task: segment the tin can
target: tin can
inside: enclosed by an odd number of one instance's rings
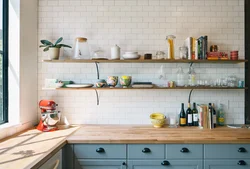
[[[173,81],[169,81],[168,83],[168,87],[172,88],[175,87],[175,82]]]
[[[244,86],[244,81],[239,81],[238,83],[238,87],[241,88],[245,87]]]

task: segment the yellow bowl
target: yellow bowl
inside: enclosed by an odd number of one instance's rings
[[[150,115],[151,122],[155,128],[159,128],[165,125],[166,117],[164,114],[160,113],[154,113]]]

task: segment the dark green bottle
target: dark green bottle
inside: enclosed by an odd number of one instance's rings
[[[196,103],[193,103],[193,108],[192,112],[193,116],[193,126],[199,126],[198,119],[198,111],[196,107]]]

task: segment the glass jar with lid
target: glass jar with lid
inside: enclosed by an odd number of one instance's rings
[[[73,59],[88,59],[92,58],[90,56],[90,50],[87,40],[87,38],[82,37],[78,37],[78,39],[77,37],[75,41],[74,52]]]
[[[176,37],[173,35],[169,35],[166,37],[168,49],[168,57],[166,58],[171,59],[175,59],[175,52],[174,45]]]
[[[180,59],[187,59],[188,55],[188,48],[185,46],[183,46],[179,48],[179,52],[180,56],[179,55]]]
[[[176,82],[177,87],[181,87],[185,86],[185,73],[183,71],[182,67],[179,67],[179,68],[177,72],[177,84]]]

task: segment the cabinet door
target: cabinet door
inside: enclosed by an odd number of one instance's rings
[[[202,169],[202,160],[150,160],[129,160],[128,163],[128,169]]]
[[[228,160],[205,160],[205,169],[249,169],[250,167],[250,160],[243,160],[235,159],[232,159]]]
[[[38,168],[41,169],[62,169],[62,150],[59,151],[46,162],[40,167]]]
[[[89,160],[77,159],[75,162],[75,169],[126,169],[126,162],[125,158],[124,160]]]

